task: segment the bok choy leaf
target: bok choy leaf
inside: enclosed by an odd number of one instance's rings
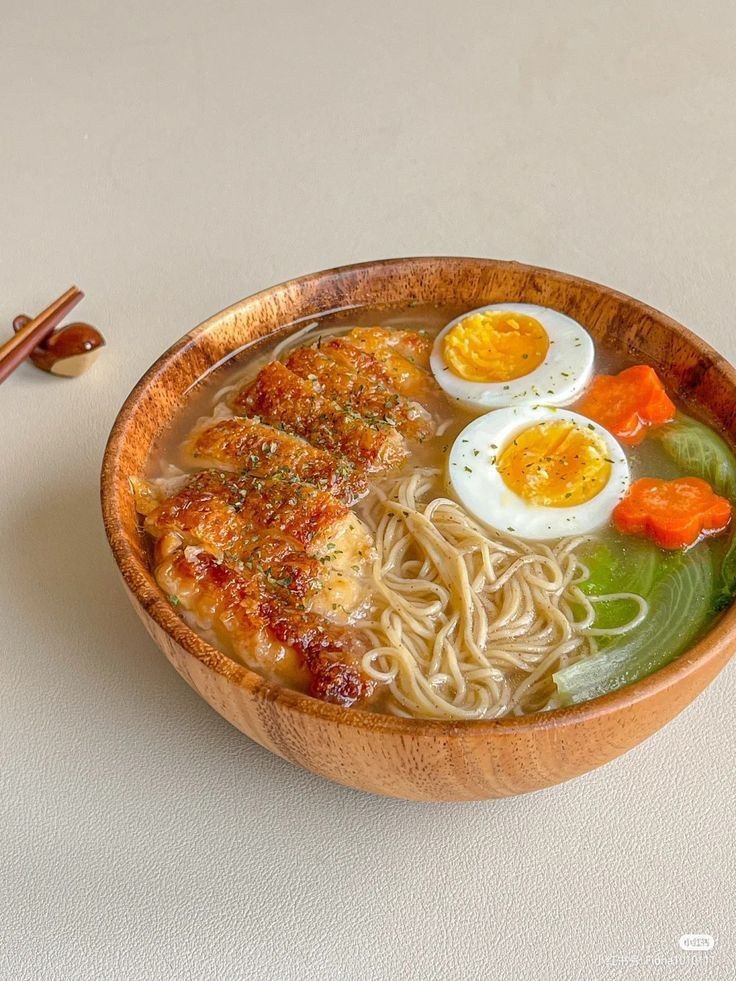
[[[646,598],[658,577],[664,570],[667,560],[657,546],[646,540],[618,537],[610,541],[596,542],[581,549],[580,558],[588,570],[588,578],[580,584],[581,592],[592,597],[621,593],[632,593]],[[594,627],[603,629],[619,627],[628,621],[636,609],[630,600],[618,600],[610,602],[596,602],[595,607],[596,617]],[[604,638],[600,644],[608,643]]]
[[[718,493],[732,501],[736,501],[736,457],[724,439],[706,425],[686,415],[679,413],[672,423],[662,427],[656,431],[665,452],[674,460],[676,464],[688,473],[706,480]]]
[[[666,559],[665,572],[657,576],[647,596],[651,608],[646,619],[629,633],[615,638],[599,652],[572,664],[555,673],[554,678],[561,704],[568,705],[595,698],[638,680],[666,665],[691,644],[706,623],[712,611],[712,595],[714,583],[713,566],[710,548],[705,542],[686,552],[676,553]]]
[[[657,434],[666,453],[684,470],[707,481],[720,494],[736,505],[736,457],[724,439],[707,426],[686,415],[679,413],[674,422],[659,429]],[[736,531],[732,530],[730,543],[722,559],[717,592],[714,603],[716,611],[725,608],[731,601],[736,593]]]

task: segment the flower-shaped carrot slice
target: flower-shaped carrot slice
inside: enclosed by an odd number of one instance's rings
[[[670,480],[643,478],[634,482],[628,494],[614,509],[613,518],[615,525],[621,532],[649,537],[666,550],[691,546],[703,535],[717,534],[728,526],[732,511],[729,501],[717,495],[706,481],[692,476]]]
[[[578,407],[579,412],[601,424],[624,444],[635,445],[643,441],[647,427],[661,425],[672,420],[675,415],[675,406],[667,395],[660,379],[654,369],[645,365],[636,365],[622,371],[617,375],[598,375],[593,381]]]

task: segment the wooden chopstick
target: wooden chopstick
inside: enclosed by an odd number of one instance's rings
[[[4,381],[33,350],[41,342],[51,333],[60,322],[84,297],[84,293],[73,285],[37,316],[32,319],[19,330],[6,342],[0,346],[0,382]]]

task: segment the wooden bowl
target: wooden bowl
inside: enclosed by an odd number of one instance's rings
[[[482,259],[441,257],[388,260],[335,269],[295,279],[238,302],[185,335],[150,368],[128,397],[111,431],[102,469],[102,505],[107,535],[132,603],[150,634],[180,674],[218,712],[249,737],[284,758],[337,782],[380,794],[419,800],[472,800],[526,793],[570,779],[614,759],[644,740],[685,708],[730,660],[736,634],[736,609],[731,608],[699,643],[668,666],[640,682],[584,704],[554,712],[491,721],[461,722],[414,721],[343,709],[265,681],[209,645],[181,621],[157,585],[150,569],[127,478],[142,472],[153,443],[184,404],[195,382],[234,350],[297,319],[344,307],[419,304],[462,305],[469,309],[503,300],[536,303],[562,310],[583,324],[595,339],[653,365],[682,399],[733,440],[736,435],[736,373],[713,349],[682,326],[648,306],[608,288],[561,273],[514,263]]]

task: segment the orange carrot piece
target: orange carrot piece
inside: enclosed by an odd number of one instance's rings
[[[578,407],[580,413],[596,421],[625,444],[636,445],[644,439],[648,427],[662,425],[672,420],[675,415],[675,406],[667,395],[663,385],[654,369],[645,365],[636,365],[622,371],[617,375],[598,375],[593,381]]]
[[[704,535],[714,535],[725,530],[731,520],[732,508],[728,500],[717,495],[706,481],[692,476],[670,480],[643,478],[634,482],[627,495],[613,510],[613,522],[622,533],[647,536],[666,550],[689,547]]]

